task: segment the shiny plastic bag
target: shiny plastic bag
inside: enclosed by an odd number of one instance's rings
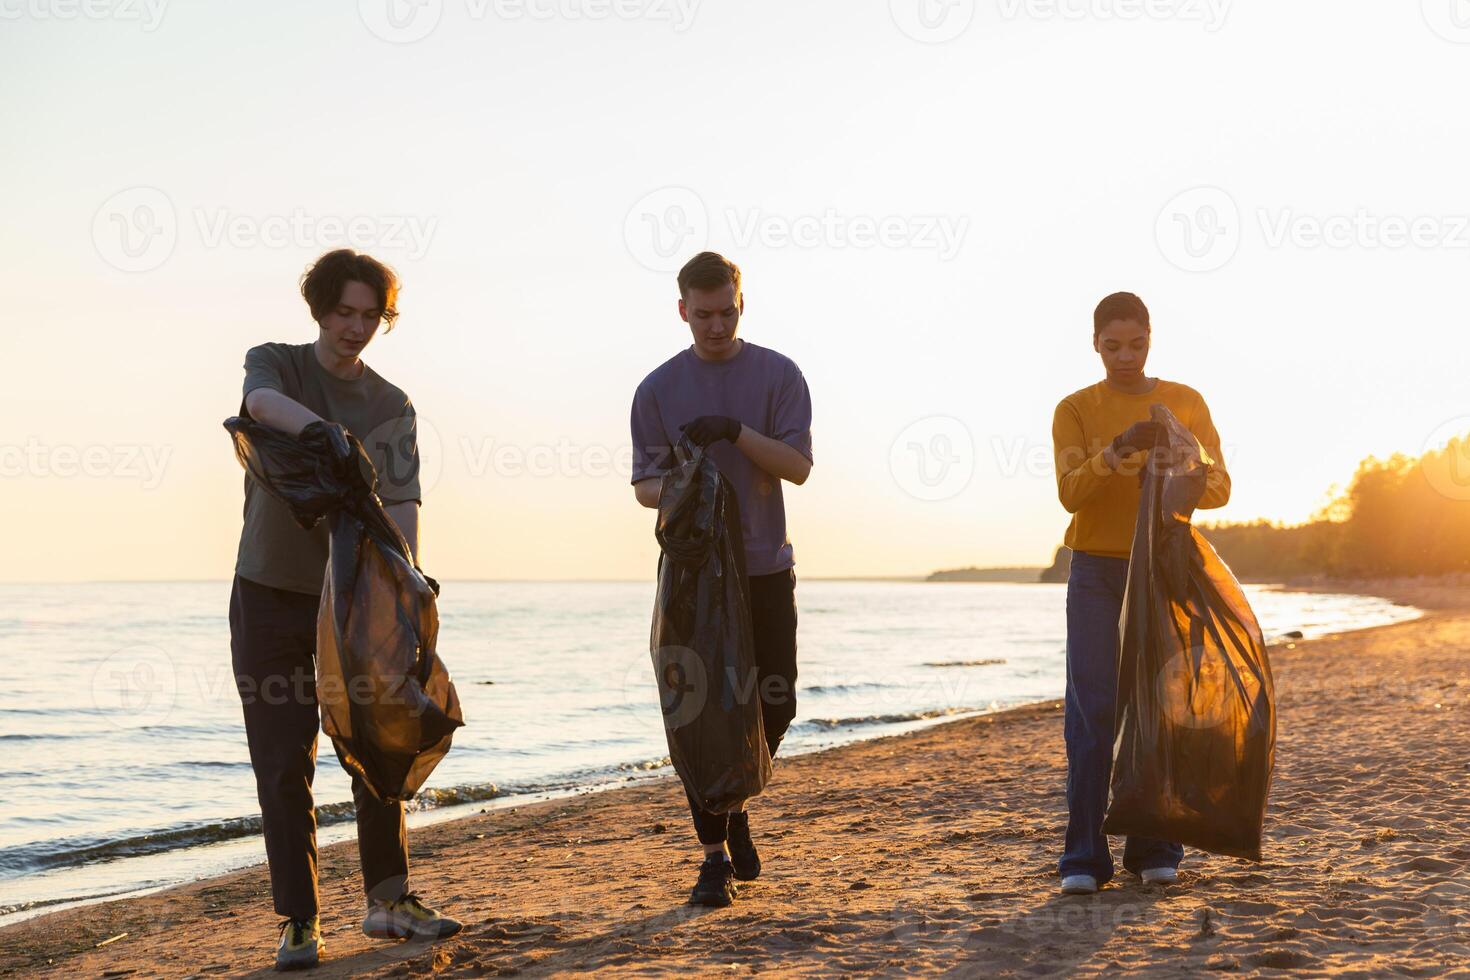
[[[763,727],[739,509],[734,489],[705,452],[685,439],[677,446],[675,464],[663,477],[656,532],[661,551],[650,645],[672,763],[693,799],[708,813],[728,813],[762,791],[771,774],[771,762]]]
[[[245,418],[235,417],[223,423],[233,437],[237,459],[260,486],[288,506],[299,525],[308,530],[324,518],[330,522],[330,556],[317,620],[316,691],[324,732],[331,738],[341,764],[385,803],[411,799],[450,748],[453,730],[464,724],[457,693],[437,650],[437,585],[414,566],[407,544],[371,487],[377,486],[373,467],[358,441],[339,425],[312,425],[297,439]]]
[[[1195,438],[1163,405],[1154,405],[1151,416],[1165,427],[1165,437],[1143,475],[1142,496],[1131,556],[1122,617],[1118,696],[1119,737],[1112,779],[1112,801],[1103,826],[1105,834],[1141,836],[1180,843],[1217,854],[1260,860],[1262,828],[1273,767],[1276,730],[1273,681],[1262,632],[1237,580],[1189,520],[1204,491],[1207,468],[1211,463]]]

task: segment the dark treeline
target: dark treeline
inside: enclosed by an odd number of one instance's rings
[[[1353,577],[1433,575],[1470,570],[1470,439],[1470,435],[1417,459],[1399,454],[1386,460],[1366,459],[1359,467],[1349,486],[1310,522],[1299,526],[1279,526],[1265,521],[1200,527],[1237,576],[1252,579],[1278,579],[1314,575]]]

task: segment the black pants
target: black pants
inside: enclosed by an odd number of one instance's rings
[[[315,687],[317,597],[268,587],[236,576],[230,606],[232,664],[243,707],[247,740],[257,786],[276,913],[292,918],[307,919],[318,914],[316,822],[311,786],[314,774],[319,724]],[[407,890],[408,860],[407,836],[402,803],[383,804],[355,777],[352,784],[364,889],[369,898],[394,901]]]
[[[796,713],[797,646],[796,641],[797,615],[794,590],[796,582],[794,568],[776,574],[749,577],[754,652],[758,676],[756,689],[760,692],[763,724],[769,751],[773,758]],[[724,843],[728,835],[728,815],[704,812],[690,796],[689,803],[698,837],[702,844],[713,845]]]

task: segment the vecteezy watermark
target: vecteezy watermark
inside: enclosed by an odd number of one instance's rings
[[[588,21],[597,22],[612,20],[669,23],[675,33],[683,33],[692,26],[702,0],[463,0],[465,17],[476,22],[491,19],[506,22]],[[358,0],[358,10],[361,21],[374,36],[391,43],[406,44],[422,40],[434,32],[444,17],[444,0]]]
[[[1262,208],[1257,213],[1265,244],[1274,249],[1290,246],[1303,249],[1324,247],[1337,249],[1396,250],[1405,248],[1430,249],[1470,249],[1470,215],[1418,216],[1379,215],[1360,208],[1353,213],[1323,216],[1299,213],[1289,208],[1271,210]]]
[[[107,263],[124,272],[143,272],[158,268],[171,256],[177,243],[178,233],[177,215],[170,197],[156,187],[137,186],[119,191],[104,202],[93,216],[92,239],[99,254]]]
[[[685,187],[665,187],[646,195],[631,207],[624,219],[624,238],[630,254],[648,270],[668,273],[676,270],[693,254],[707,247],[714,231],[738,249],[760,248],[925,250],[934,252],[942,262],[954,259],[962,249],[971,225],[969,216],[932,214],[884,215],[847,214],[830,207],[821,212],[791,215],[769,212],[761,208],[723,210],[713,228],[708,207],[697,193]]]
[[[630,480],[633,472],[633,450],[631,446],[582,445],[563,438],[557,442],[528,445],[496,441],[493,437],[477,440],[461,436],[459,447],[470,477],[478,479],[491,474],[499,478],[512,479],[586,478]]]
[[[1266,248],[1392,250],[1411,248],[1425,250],[1470,250],[1470,214],[1412,216],[1377,213],[1365,208],[1334,214],[1302,213],[1291,207],[1258,208],[1254,211],[1261,242]],[[1197,187],[1176,196],[1161,211],[1156,222],[1156,238],[1160,251],[1170,263],[1187,272],[1213,272],[1227,265],[1240,250],[1247,224],[1233,196],[1219,187]]]
[[[1432,489],[1448,499],[1459,501],[1470,501],[1470,416],[1462,416],[1443,423],[1426,440],[1420,458],[1420,469]]]
[[[959,419],[947,416],[932,416],[914,422],[899,433],[890,446],[889,459],[890,473],[899,487],[914,498],[927,502],[937,502],[952,499],[965,491],[972,481],[976,463],[975,443],[969,428]]]
[[[889,0],[890,13],[896,26],[911,39],[928,44],[939,44],[959,38],[970,26],[976,15],[976,0]]]
[[[251,215],[233,212],[226,208],[194,208],[193,217],[201,243],[208,248],[227,246],[234,248],[311,248],[326,249],[345,246],[357,249],[380,248],[404,252],[411,260],[421,259],[427,252],[438,226],[438,217],[407,215],[317,215],[297,206],[288,214]]]
[[[959,253],[970,226],[970,217],[928,214],[905,216],[846,215],[829,207],[823,213],[791,216],[771,214],[755,208],[747,211],[727,210],[725,216],[734,244],[743,250],[757,244],[767,248],[844,249],[930,250],[935,252],[941,261],[950,261]]]
[[[199,244],[207,248],[292,248],[325,250],[333,248],[380,249],[401,253],[411,260],[421,259],[427,252],[438,229],[438,217],[394,214],[370,215],[317,214],[300,207],[276,214],[247,214],[220,207],[194,207],[189,213]],[[92,238],[99,255],[110,265],[123,272],[145,272],[159,268],[173,255],[180,233],[179,213],[169,196],[155,187],[139,186],[119,191],[104,202],[93,217]]]
[[[1425,21],[1436,34],[1447,41],[1458,44],[1470,44],[1470,0],[1421,0],[1421,9]]]
[[[160,648],[149,645],[135,645],[114,652],[96,665],[90,679],[92,702],[97,709],[121,727],[131,728],[162,724],[172,712],[178,700],[178,672],[172,658]]]
[[[160,26],[169,0],[0,0],[0,20],[15,21],[26,19],[41,21],[61,21],[66,22],[79,20],[108,21],[140,24],[144,32],[152,32]]]
[[[1138,21],[1142,20],[1171,21],[1201,24],[1208,33],[1216,32],[1224,26],[1234,0],[997,0],[1002,18],[1009,20],[1021,19],[1079,21]]]
[[[1156,219],[1155,233],[1158,246],[1165,258],[1180,269],[1189,272],[1208,272],[1220,269],[1235,257],[1241,243],[1242,231],[1239,208],[1231,195],[1219,187],[1201,186],[1183,192],[1167,203]]]
[[[701,197],[692,190],[682,187],[665,187],[647,194],[632,206],[625,217],[624,238],[630,253],[644,267],[657,272],[674,272],[693,254],[703,250],[709,242],[710,226],[708,211]]]
[[[400,44],[412,43],[423,39],[435,30],[443,16],[443,0],[359,0],[358,5],[359,18],[371,33],[382,40]]]
[[[427,495],[437,484],[443,472],[443,443],[437,428],[422,415],[388,420],[359,440],[376,466],[377,493],[383,499],[391,501],[406,499],[416,487],[419,495]]]
[[[77,478],[137,480],[143,490],[154,490],[161,484],[172,453],[173,446],[134,444],[53,445],[32,437],[23,444],[0,444],[0,478],[72,479]]]

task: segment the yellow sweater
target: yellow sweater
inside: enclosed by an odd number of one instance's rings
[[[1202,396],[1188,386],[1159,379],[1153,391],[1143,394],[1126,394],[1104,381],[1069,395],[1057,406],[1052,427],[1059,498],[1066,510],[1074,515],[1064,543],[1074,550],[1112,557],[1129,558],[1140,497],[1138,473],[1146,457],[1141,453],[1121,461],[1118,472],[1109,469],[1102,451],[1133,423],[1148,420],[1150,405],[1162,402],[1194,434],[1215,465],[1211,468],[1199,509],[1219,508],[1229,501],[1231,485],[1220,450],[1220,439]]]

